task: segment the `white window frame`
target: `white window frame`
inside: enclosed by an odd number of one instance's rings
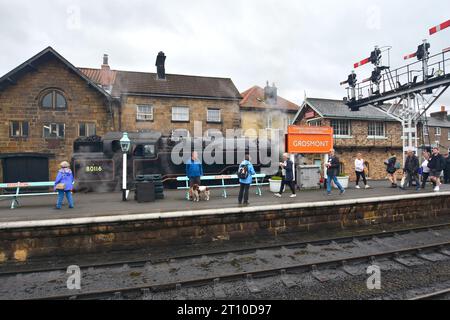
[[[435,127],[435,136],[441,136],[442,131],[440,127]]]
[[[423,134],[424,136],[428,136],[428,133],[429,129],[427,125],[423,125],[423,129],[421,130],[423,130]]]
[[[172,122],[189,122],[190,120],[190,112],[189,107],[181,106],[176,106],[172,107]]]
[[[448,130],[448,139],[450,142],[450,127]]]
[[[45,139],[58,138],[63,139],[65,136],[65,132],[66,132],[64,123],[49,123],[43,125],[43,136]],[[46,136],[45,134],[46,128],[49,128],[50,131],[50,136]],[[60,131],[60,126],[64,127],[63,128],[63,136],[59,135]],[[51,132],[56,132],[56,135],[54,136],[51,135],[53,133]]]
[[[10,121],[10,136],[14,138],[17,138],[28,137],[29,135],[30,128],[29,123],[28,121],[15,120],[11,120],[13,121]],[[19,135],[16,135],[13,131],[13,123],[18,123],[19,125],[19,131],[20,131]],[[24,135],[24,132],[23,127],[25,122],[27,125],[28,130],[27,135]]]
[[[334,138],[352,138],[351,125],[351,120],[339,119],[333,119],[330,123],[334,130]],[[339,131],[344,129],[344,123],[346,124],[347,128],[347,134],[342,134],[342,131]],[[337,122],[338,126],[338,130],[335,130],[334,125],[333,127],[333,122]]]
[[[379,121],[370,121],[368,124],[368,139],[384,139],[387,137],[386,134],[386,123]],[[380,132],[380,128],[381,130],[383,132]]]
[[[322,120],[320,117],[319,119],[315,119],[311,120],[308,121],[308,125],[311,127],[321,127],[322,125]]]
[[[272,129],[273,123],[273,119],[271,114],[268,114],[266,120],[266,129]]]
[[[207,122],[212,123],[221,123],[222,121],[221,115],[221,111],[220,109],[212,108],[208,108],[207,111]]]
[[[137,105],[136,108],[136,120],[139,121],[153,121],[154,119],[154,111],[153,106],[149,105]],[[140,108],[145,109],[144,111],[140,110]]]
[[[81,137],[89,137],[95,135],[96,135],[96,123],[90,122],[80,122],[78,126],[78,136]],[[81,135],[81,125],[84,124],[86,132],[85,135]],[[90,129],[94,128],[93,129],[93,130]]]

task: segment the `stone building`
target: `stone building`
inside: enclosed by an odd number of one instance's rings
[[[423,119],[422,123],[419,126],[419,132],[421,132],[420,141],[421,141],[421,145],[426,146],[435,145],[439,146],[442,154],[446,154],[449,153],[450,147],[450,117],[447,112],[445,106],[442,106],[440,111],[438,112],[431,113],[429,117]]]
[[[242,99],[240,103],[241,121],[241,125],[244,135],[256,137],[261,129],[272,130],[280,130],[283,135],[287,132],[287,128],[292,122],[299,109],[299,106],[279,96],[278,97],[277,89],[274,84],[270,87],[268,83],[264,89],[258,86],[255,86],[241,93]]]
[[[368,176],[372,179],[384,179],[386,175],[384,160],[388,158],[391,152],[394,152],[400,160],[402,156],[402,128],[400,123],[394,120],[375,108],[371,107],[365,107],[356,112],[352,112],[341,100],[335,100],[307,98],[303,104],[295,117],[294,124],[304,126],[331,126],[334,130],[334,144],[336,152],[341,162],[341,173],[349,176],[352,181],[356,179],[354,165],[354,161],[356,154],[361,152],[368,168]],[[306,164],[317,164],[322,166],[324,159],[324,155],[305,155]]]
[[[23,181],[47,181],[55,177],[60,162],[71,158],[74,140],[81,136],[102,135],[108,131],[115,130],[118,122],[118,110],[109,93],[97,85],[88,77],[50,47],[48,47],[4,76],[0,78],[0,181],[12,182]]]
[[[109,89],[112,97],[120,103],[119,130],[132,132],[153,130],[160,131],[164,135],[171,135],[173,130],[182,131],[189,135],[194,134],[194,122],[198,121],[202,123],[203,134],[208,134],[209,130],[217,130],[223,133],[228,129],[238,129],[240,125],[239,104],[241,97],[231,79],[170,74],[165,74],[164,59],[158,73],[122,71],[111,70],[108,64],[108,57],[105,56],[101,69],[80,68],[81,71],[101,86]]]
[[[240,127],[239,103],[241,96],[231,79],[169,74],[165,74],[165,57],[163,53],[159,53],[156,65],[158,73],[136,72],[111,70],[107,54],[100,69],[77,68],[52,48],[49,47],[0,78],[0,182],[35,181],[46,181],[54,179],[59,163],[72,157],[74,141],[80,137],[101,136],[110,131],[125,131],[134,132],[155,130],[169,136],[175,129],[179,135],[193,134],[194,122],[201,121],[203,133],[219,130],[223,132],[227,129],[236,129]]]

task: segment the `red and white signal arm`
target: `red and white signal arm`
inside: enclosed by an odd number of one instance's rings
[[[436,26],[431,28],[430,28],[429,32],[431,36],[432,35],[449,27],[450,27],[450,20],[447,21]]]

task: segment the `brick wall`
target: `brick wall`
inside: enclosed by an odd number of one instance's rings
[[[345,174],[349,176],[351,181],[356,181],[356,176],[354,170],[354,161],[358,153],[362,153],[363,159],[369,163],[369,174],[371,179],[380,180],[385,179],[387,175],[384,160],[390,157],[390,153],[393,152],[397,155],[398,161],[402,162],[402,151],[403,147],[401,138],[402,134],[402,128],[400,122],[385,121],[385,139],[368,139],[368,129],[369,121],[355,120],[351,120],[351,134],[349,138],[334,138],[334,146],[341,163],[343,163]],[[308,155],[305,157],[308,164],[313,164],[315,160],[321,159],[323,162],[323,155]],[[321,126],[331,126],[331,120],[327,119],[321,118],[316,114],[317,119],[321,119]],[[308,119],[302,118],[296,124],[302,126],[308,126]],[[304,114],[311,112],[315,112],[310,108],[301,113]],[[397,175],[400,175],[400,170]]]
[[[450,214],[450,196],[434,194],[411,199],[374,200],[366,203],[357,203],[350,205],[334,204],[311,207],[274,209],[253,213],[238,212],[219,215],[190,216],[131,221],[118,223],[100,223],[29,228],[5,229],[0,231],[0,263],[32,260],[36,258],[103,252],[111,250],[125,250],[179,244],[187,245],[192,243],[248,239],[256,235],[276,237],[281,234],[305,232],[313,232],[318,230],[355,228],[361,226],[395,223],[442,217]]]
[[[198,121],[202,122],[203,131],[210,129],[216,129],[221,130],[224,134],[226,129],[236,129],[240,127],[240,118],[238,101],[225,101],[202,99],[170,98],[160,98],[136,96],[127,96],[122,105],[121,125],[123,131],[155,130],[161,132],[165,135],[169,135],[172,129],[188,129],[192,135],[194,132],[194,121]],[[176,106],[189,107],[190,111],[190,122],[172,122],[172,107]],[[153,121],[136,121],[137,105],[152,105],[154,117]],[[211,123],[207,122],[207,109],[221,109],[221,123]]]
[[[82,122],[96,123],[97,135],[102,135],[106,132],[114,129],[105,99],[100,93],[91,87],[81,78],[72,72],[57,59],[37,64],[37,70],[26,74],[19,78],[16,84],[8,87],[0,93],[0,153],[4,154],[19,153],[36,153],[53,154],[54,158],[49,161],[50,179],[55,177],[58,163],[64,160],[70,160],[73,149],[73,142],[78,136],[78,125]],[[47,88],[56,88],[65,94],[68,109],[60,111],[43,109],[38,105],[42,94]],[[43,139],[43,127],[44,123],[65,123],[65,139]],[[29,122],[29,136],[25,138],[10,138],[10,123],[13,120]],[[4,178],[0,175],[0,181]]]

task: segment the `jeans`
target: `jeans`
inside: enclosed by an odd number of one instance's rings
[[[356,184],[358,187],[359,183],[361,177],[363,180],[364,185],[367,185],[367,182],[366,177],[364,172],[360,172],[356,171]]]
[[[69,205],[70,209],[74,207],[73,199],[71,191],[58,190],[58,197],[56,206],[59,210],[61,208],[64,197],[64,195],[66,195]]]
[[[241,182],[240,187],[240,189],[238,201],[241,205],[242,201],[243,199],[244,201],[244,203],[248,203],[249,193],[250,184],[242,184]]]
[[[280,192],[278,193],[282,194],[284,190],[285,185],[288,185],[290,187],[292,194],[296,194],[295,188],[295,184],[294,181],[290,181],[282,180],[281,186],[280,188]]]
[[[422,187],[424,190],[426,186],[426,182],[427,182],[429,177],[429,173],[425,173],[425,171],[422,175]]]
[[[196,184],[200,186],[201,184],[201,177],[190,177],[189,180],[189,185],[191,188]]]
[[[417,173],[406,172],[406,179],[405,184],[403,187],[403,188],[407,188],[407,187],[412,185],[412,181],[415,181],[416,185],[416,189],[418,189],[420,188],[420,184],[419,177]]]
[[[335,182],[334,183],[339,189],[342,193],[344,190],[344,189],[340,183],[339,182],[336,176],[328,176],[327,181],[327,192],[330,193],[331,193],[331,181]]]

